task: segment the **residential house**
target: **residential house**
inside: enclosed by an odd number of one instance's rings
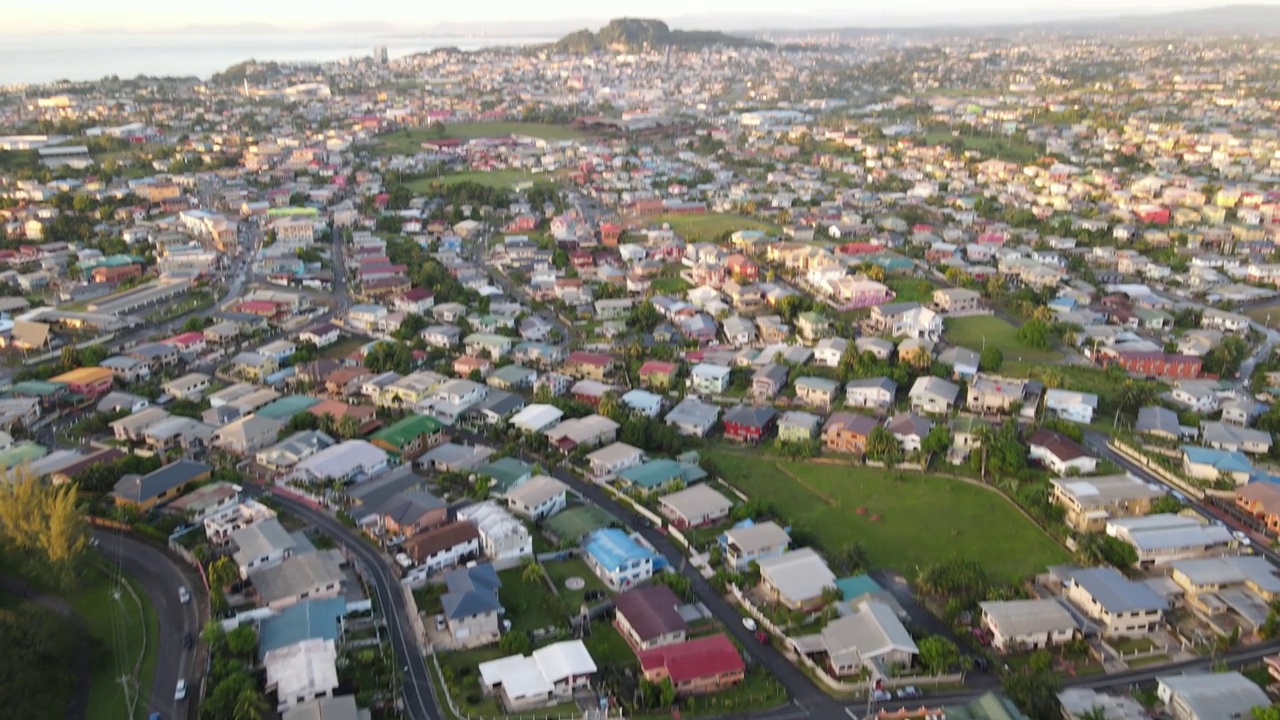
[[[372,435],[369,439],[372,444],[404,462],[412,461],[445,440],[444,425],[433,417],[426,415],[410,415]]]
[[[1235,541],[1229,529],[1224,526],[1205,522],[1196,517],[1162,513],[1138,517],[1113,519],[1107,522],[1105,533],[1129,544],[1137,553],[1137,568],[1149,569],[1175,561],[1224,553]],[[1254,483],[1244,486],[1267,485],[1271,483]]]
[[[275,443],[285,424],[282,420],[252,414],[236,420],[214,432],[210,444],[214,447],[239,455],[249,454]]]
[[[943,288],[934,291],[932,301],[933,306],[938,312],[951,315],[972,314],[982,309],[982,297],[979,292],[962,288]]]
[[[1045,410],[1066,421],[1084,424],[1091,423],[1098,404],[1098,396],[1093,394],[1054,388],[1046,391],[1045,396]]]
[[[848,412],[836,412],[829,417],[824,426],[821,436],[824,448],[828,451],[861,455],[865,453],[867,441],[871,433],[880,423],[873,418]]]
[[[480,544],[484,554],[498,570],[516,566],[524,559],[533,556],[532,538],[527,528],[506,509],[492,499],[457,509],[457,516],[460,521],[467,521],[475,525],[480,535]]]
[[[791,642],[796,651],[803,655],[824,654],[828,673],[837,678],[855,676],[867,671],[872,678],[879,679],[889,677],[893,667],[910,668],[919,654],[918,648],[898,616],[890,606],[873,598],[863,602],[852,612],[833,621],[817,634],[795,637]]]
[[[979,603],[982,624],[991,634],[991,646],[999,652],[1020,652],[1060,645],[1073,639],[1080,628],[1073,614],[1060,601],[1053,599],[1034,599],[1030,600],[992,601]]]
[[[948,348],[940,353],[937,358],[938,363],[952,368],[952,378],[957,379],[972,379],[979,371],[981,362],[979,353],[970,349],[956,346]]]
[[[129,505],[143,512],[165,503],[183,494],[188,487],[211,478],[212,468],[202,463],[181,459],[163,466],[145,475],[124,475],[114,486],[111,495],[117,505]]]
[[[1237,488],[1235,496],[1235,507],[1242,513],[1252,518],[1271,535],[1280,535],[1280,484],[1268,482],[1252,482]]]
[[[570,419],[559,423],[546,432],[549,442],[554,446],[568,453],[579,447],[591,447],[614,441],[620,425],[610,419],[597,414],[581,418]]]
[[[624,531],[616,528],[604,528],[591,533],[586,540],[584,547],[587,564],[605,585],[616,592],[629,589],[646,581],[665,563],[660,556],[638,542]]]
[[[835,590],[835,577],[822,557],[811,548],[804,548],[757,560],[761,578],[761,587],[770,600],[792,610],[813,611],[822,607],[826,602],[825,594]]]
[[[639,367],[639,376],[640,382],[643,387],[655,390],[665,390],[673,387],[680,364],[653,360],[648,360]]]
[[[840,381],[819,377],[805,376],[797,379],[794,384],[797,400],[811,407],[827,410],[836,402],[840,388]]]
[[[487,563],[448,571],[443,575],[446,591],[441,598],[444,619],[454,648],[465,648],[478,647],[499,641],[501,633],[500,616],[505,611],[499,599],[501,581],[493,565]]]
[[[1182,445],[1182,470],[1191,479],[1215,482],[1224,478],[1230,479],[1239,485],[1249,482],[1254,472],[1252,464],[1244,454],[1238,451],[1231,451],[1187,445]]]
[[[385,501],[369,510],[368,514],[357,518],[364,529],[378,535],[389,537],[399,541],[442,526],[449,521],[448,504],[429,492],[418,490],[406,490],[396,493]]]
[[[814,359],[816,364],[825,367],[835,368],[839,366],[850,345],[849,341],[843,338],[826,337],[819,340],[814,349]]]
[[[295,540],[276,518],[272,517],[243,526],[231,532],[229,538],[235,549],[232,558],[238,568],[242,579],[248,579],[251,573],[276,566],[294,555],[297,545]]]
[[[716,523],[726,518],[733,505],[730,500],[705,484],[698,484],[664,496],[659,499],[659,512],[679,529],[702,526]]]
[[[1099,624],[1103,637],[1146,637],[1163,626],[1163,614],[1169,602],[1159,595],[1146,583],[1130,580],[1111,567],[1070,570],[1065,593],[1066,598]]]
[[[1036,430],[1028,440],[1029,456],[1060,476],[1075,474],[1086,475],[1095,472],[1098,460],[1077,443],[1061,434],[1042,427]]]
[[[723,418],[725,438],[732,441],[742,443],[758,444],[768,437],[776,424],[776,412],[770,407],[757,407],[742,405],[737,405],[725,413]]]
[[[1174,720],[1227,720],[1251,717],[1252,709],[1271,706],[1271,699],[1253,680],[1237,671],[1168,675],[1159,678],[1155,696],[1163,703],[1167,713]]]
[[[780,556],[789,550],[790,537],[786,530],[773,521],[767,521],[762,523],[755,523],[735,527],[725,532],[719,539],[726,563],[735,570],[742,571],[748,568],[752,562],[758,562]]]
[[[934,424],[931,420],[912,413],[900,413],[890,418],[886,424],[886,428],[898,441],[904,453],[911,453],[921,450],[923,439],[927,437]]]
[[[453,522],[414,536],[403,542],[402,549],[414,563],[429,572],[433,572],[464,564],[479,557],[481,550],[479,530],[470,522]]]
[[[633,413],[650,418],[656,418],[661,412],[664,402],[663,396],[641,389],[633,389],[622,395],[619,401]]]
[[[1206,421],[1202,423],[1201,434],[1203,442],[1211,448],[1232,452],[1237,451],[1257,455],[1264,455],[1269,452],[1272,444],[1271,433],[1227,423]]]
[[[898,383],[885,377],[870,378],[850,380],[845,386],[846,400],[846,405],[853,407],[867,408],[883,411],[891,407],[895,401]]]
[[[787,385],[789,373],[787,366],[772,363],[768,363],[756,371],[752,378],[752,394],[758,400],[771,400],[782,392]]]
[[[625,443],[616,442],[612,444],[589,453],[585,458],[591,471],[592,477],[598,481],[611,478],[619,472],[628,468],[639,466],[645,460],[643,451]]]
[[[511,511],[518,515],[535,521],[548,518],[567,507],[568,486],[557,479],[544,475],[537,475],[506,491],[504,496]]]
[[[720,633],[675,644],[669,644],[650,649],[638,651],[637,656],[646,681],[659,684],[670,681],[678,697],[719,692],[741,683],[745,676],[745,664],[741,654],[726,635]]]
[[[730,383],[731,369],[725,366],[706,363],[701,363],[692,368],[690,375],[690,381],[693,391],[698,394],[718,396],[724,393],[729,389]]]
[[[719,406],[704,402],[694,395],[688,395],[665,416],[664,421],[667,425],[675,426],[681,435],[696,437],[705,437],[715,425],[719,418],[720,410]]]
[[[609,355],[581,351],[577,351],[569,354],[562,366],[562,370],[567,374],[574,377],[599,381],[603,381],[616,370],[617,362],[615,358]]]
[[[614,600],[614,626],[635,652],[685,642],[688,626],[678,610],[682,602],[668,586],[659,584],[633,588],[618,595]]]
[[[529,657],[511,656],[481,663],[477,668],[484,694],[500,697],[504,710],[513,713],[545,707],[569,700],[573,697],[576,690],[588,686],[597,668],[581,639],[559,642],[535,650]]]
[[[942,415],[949,414],[954,408],[960,390],[958,386],[946,380],[930,375],[918,377],[909,393],[911,407],[913,411],[929,414]]]

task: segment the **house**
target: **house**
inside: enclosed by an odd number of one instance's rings
[[[162,384],[161,389],[170,396],[177,399],[186,399],[197,398],[210,387],[211,377],[199,372],[187,374]]]
[[[380,504],[370,509],[369,513],[363,517],[359,517],[359,511],[355,511],[361,525],[367,530],[375,528],[380,529],[381,533],[375,533],[402,540],[442,526],[449,521],[448,504],[429,492],[418,490],[406,490],[396,493]]]
[[[236,420],[214,432],[210,445],[234,454],[245,455],[275,443],[285,424],[282,420],[252,414]]]
[[[991,601],[979,603],[982,626],[991,633],[991,646],[1000,652],[1020,652],[1060,645],[1073,639],[1079,627],[1073,614],[1060,601],[1053,599],[1035,599],[1031,600]]]
[[[279,363],[272,358],[253,352],[241,352],[231,359],[231,372],[238,376],[249,380],[262,381],[279,370]]]
[[[1200,414],[1211,414],[1219,409],[1220,401],[1217,384],[1210,381],[1182,381],[1170,392],[1170,397],[1174,402]]]
[[[1102,532],[1110,520],[1147,515],[1153,501],[1165,495],[1162,489],[1152,487],[1127,473],[1082,479],[1068,478],[1058,478],[1051,480],[1051,502],[1064,508],[1064,520],[1071,528],[1080,533]]]
[[[859,675],[865,670],[875,679],[890,677],[892,667],[911,667],[919,653],[918,648],[896,613],[890,606],[878,600],[872,599],[861,602],[853,612],[833,621],[818,634],[795,637],[790,641],[798,653],[804,655],[825,654],[827,670],[834,677],[839,678]]]
[[[690,485],[705,478],[706,473],[694,463],[686,463],[664,458],[660,458],[645,462],[641,465],[627,468],[617,472],[616,482],[619,487],[644,493],[654,493],[661,492],[675,484]]]
[[[311,327],[299,334],[298,338],[300,342],[307,342],[312,344],[319,348],[324,348],[337,342],[341,336],[341,328],[331,323],[322,323],[322,324]]]
[[[1156,695],[1164,704],[1166,711],[1173,720],[1227,720],[1252,717],[1251,710],[1261,707],[1271,707],[1271,701],[1266,692],[1251,679],[1236,671],[1198,673],[1158,677]]]
[[[506,457],[475,467],[475,472],[478,477],[488,479],[491,495],[502,497],[532,478],[533,466],[515,458]]]
[[[479,530],[470,522],[453,522],[414,536],[404,541],[401,549],[417,565],[429,572],[433,572],[463,564],[480,556],[481,548]]]
[[[932,297],[932,305],[938,312],[951,315],[972,314],[982,309],[982,297],[979,292],[962,288],[944,288],[935,290]]]
[[[468,472],[483,464],[495,451],[484,444],[466,445],[446,441],[419,456],[415,464],[418,468],[432,470],[439,473],[459,473]]]
[[[688,625],[677,609],[683,604],[667,585],[656,584],[627,590],[614,598],[614,624],[620,634],[636,653],[667,645],[685,642]]]
[[[279,698],[275,711],[291,714],[293,709],[302,707],[319,699],[331,699],[339,686],[337,667],[337,652],[334,640],[311,638],[268,652],[264,658],[266,690]]]
[[[1152,377],[1190,379],[1198,377],[1201,371],[1202,359],[1198,357],[1165,353],[1161,351],[1129,351],[1110,348],[1101,348],[1098,353],[1100,361],[1103,365],[1117,364],[1133,375],[1144,377]]]
[[[388,468],[388,456],[385,451],[363,440],[348,440],[320,451],[296,464],[288,477],[306,483],[327,483],[331,482],[360,483],[380,474]]]
[[[1235,507],[1242,513],[1253,518],[1272,535],[1280,535],[1280,484],[1268,482],[1251,482],[1235,490]]]
[[[1211,448],[1232,452],[1237,451],[1257,455],[1265,455],[1270,451],[1272,440],[1270,433],[1263,431],[1227,423],[1206,421],[1202,423],[1201,430],[1202,441]]]
[[[873,418],[848,412],[836,412],[829,417],[823,428],[821,436],[824,449],[833,452],[861,455],[865,453],[867,441],[871,432],[879,426],[879,422]]]
[[[617,360],[609,355],[580,351],[576,351],[569,354],[562,365],[562,371],[573,377],[603,381],[615,371],[617,366]]]
[[[1208,307],[1202,311],[1200,328],[1240,334],[1248,331],[1253,323],[1248,316],[1221,310],[1216,308]]]
[[[111,495],[117,505],[126,505],[134,507],[141,511],[146,511],[157,505],[166,503],[184,493],[189,486],[210,479],[213,468],[203,463],[182,459],[163,466],[145,475],[125,475],[114,485]]]
[[[723,418],[725,439],[741,443],[758,444],[764,440],[771,432],[776,423],[776,412],[770,407],[754,407],[740,404],[727,411]]]
[[[589,684],[598,668],[581,640],[569,640],[555,643],[536,650],[529,656],[510,656],[481,663],[477,668],[485,694],[499,697],[508,714],[550,706],[571,699],[575,691]]]
[[[688,395],[665,416],[664,421],[667,425],[675,426],[681,435],[696,437],[705,437],[715,425],[719,418],[720,410],[719,406],[704,402],[694,395]]]
[[[113,376],[125,384],[129,384],[151,378],[151,367],[146,361],[123,355],[107,358],[101,362],[99,366],[110,370]]]
[[[719,540],[727,564],[736,570],[741,571],[747,569],[751,563],[779,556],[787,552],[790,540],[789,534],[772,520],[732,528],[724,533]]]
[[[1069,570],[1069,582],[1066,586],[1065,597],[1100,625],[1103,637],[1144,637],[1157,630],[1163,625],[1163,614],[1169,603],[1145,583],[1129,580],[1111,566]]]
[[[1136,566],[1141,569],[1151,569],[1174,561],[1224,553],[1234,541],[1231,531],[1224,526],[1204,522],[1197,518],[1171,514],[1157,514],[1139,517],[1114,519],[1107,522],[1105,533],[1127,543],[1135,549],[1138,559]],[[1254,483],[1244,486],[1267,485],[1271,483]]]
[[[645,679],[651,683],[671,682],[678,696],[684,696],[718,692],[739,684],[745,678],[745,664],[739,651],[725,634],[720,633],[675,644],[664,645],[651,649],[638,651],[637,656]]]
[[[509,422],[511,426],[525,432],[536,433],[543,431],[559,422],[565,413],[553,405],[541,404],[534,404],[526,407],[511,418]]]
[[[372,435],[369,439],[374,446],[382,449],[402,462],[412,461],[445,440],[444,425],[429,415],[410,415]]]
[[[954,408],[960,390],[958,386],[946,380],[927,374],[916,379],[909,393],[911,407],[913,411],[929,414],[949,414]]]
[[[611,419],[597,414],[579,418],[570,419],[559,423],[545,433],[552,445],[568,453],[579,447],[591,447],[614,441],[620,426]]]
[[[656,418],[661,412],[664,401],[663,396],[641,389],[633,389],[622,395],[618,400],[635,414],[650,418]]]
[[[1230,400],[1221,404],[1222,412],[1221,418],[1222,422],[1244,427],[1251,425],[1257,418],[1261,411],[1259,405],[1249,398],[1241,400]]]
[[[1008,378],[980,373],[969,381],[965,407],[970,411],[982,414],[993,413],[999,414],[1012,412],[1015,406],[1029,407],[1028,401],[1034,395],[1038,395],[1038,390],[1032,389],[1038,385],[1026,380]]]
[[[1092,422],[1093,415],[1098,405],[1098,396],[1093,394],[1054,388],[1046,391],[1045,398],[1045,410],[1064,420],[1082,424],[1088,424]]]
[[[924,439],[932,429],[934,423],[930,420],[911,412],[897,414],[888,420],[885,427],[898,441],[904,453],[912,453],[920,450]]]
[[[797,379],[794,385],[797,400],[811,407],[827,410],[836,402],[840,388],[840,381],[819,377],[804,376]]]
[[[862,336],[857,338],[854,342],[856,352],[860,355],[864,353],[871,353],[877,360],[887,360],[891,358],[895,349],[894,343],[886,339],[882,338],[866,336]]]
[[[693,368],[690,373],[690,382],[693,389],[697,394],[719,396],[729,390],[731,371],[730,367],[705,363],[700,363]]]
[[[803,548],[756,560],[761,578],[761,587],[770,600],[792,610],[808,612],[820,609],[826,602],[825,594],[835,590],[836,579],[823,558],[810,548]]]
[[[783,414],[777,424],[777,436],[780,442],[787,443],[806,443],[815,437],[819,426],[822,422],[821,418],[813,414],[804,411],[792,410]]]
[[[752,378],[752,394],[758,400],[771,400],[782,392],[787,385],[789,374],[788,367],[770,362],[756,371]]]
[[[665,565],[665,561],[650,549],[642,545],[624,531],[616,528],[604,528],[589,534],[584,546],[586,563],[606,586],[616,592],[628,589],[644,582]]]
[[[430,325],[421,331],[420,336],[428,346],[448,350],[458,346],[461,339],[461,331],[458,327],[451,325]],[[482,344],[477,342],[475,347],[479,350]],[[481,353],[476,351],[476,355]]]
[[[1083,447],[1064,435],[1044,428],[1038,428],[1028,440],[1029,458],[1037,461],[1058,475],[1079,474],[1085,475],[1095,472],[1097,465],[1097,459],[1089,454]]]
[[[511,511],[519,516],[534,520],[540,520],[550,517],[566,507],[568,486],[557,479],[544,475],[537,475],[506,491],[504,496]]]
[[[678,529],[703,526],[717,523],[726,518],[734,505],[729,499],[705,484],[698,484],[659,498],[659,512],[670,521]]]
[[[641,385],[646,388],[657,390],[665,390],[673,387],[680,364],[653,360],[648,360],[641,365],[638,372]]]
[[[1254,472],[1252,464],[1244,454],[1238,451],[1221,450],[1188,445],[1183,445],[1181,449],[1183,454],[1182,461],[1183,472],[1192,479],[1214,482],[1224,478],[1234,481],[1238,486],[1249,481]]]
[[[980,371],[980,354],[973,350],[959,346],[948,348],[940,353],[937,358],[937,363],[952,367],[952,377],[956,379],[971,379]]]
[[[493,565],[487,563],[448,571],[443,575],[446,591],[441,597],[444,619],[454,648],[468,648],[482,646],[499,641],[501,632],[499,616],[505,612],[499,599],[500,579]]]
[[[87,401],[93,401],[111,390],[114,378],[114,374],[110,368],[96,367],[81,367],[50,378],[50,382],[62,383],[66,385],[69,392],[80,395]]]
[[[1139,409],[1137,420],[1134,427],[1136,432],[1164,438],[1170,440],[1179,440],[1190,433],[1188,429],[1180,425],[1177,413],[1170,409],[1162,406],[1147,406]]]
[[[589,453],[585,458],[591,470],[592,477],[598,481],[612,477],[622,470],[638,466],[644,461],[643,451],[625,443],[616,442]]]
[[[251,572],[255,572],[276,566],[294,555],[297,545],[295,540],[275,517],[244,526],[231,532],[229,538],[232,544],[236,549],[232,555],[233,560],[238,568],[242,579],[248,579]]]
[[[845,385],[846,405],[852,407],[868,408],[883,411],[892,406],[896,398],[897,382],[885,377],[877,377],[851,380]]]
[[[493,500],[488,500],[461,508],[457,512],[457,519],[474,524],[480,533],[480,544],[485,556],[498,569],[505,569],[519,564],[522,559],[533,556],[532,538],[527,528],[509,512]]]
[[[807,342],[813,342],[826,335],[830,330],[830,320],[820,312],[812,311],[806,311],[796,316],[796,324],[798,335]]]

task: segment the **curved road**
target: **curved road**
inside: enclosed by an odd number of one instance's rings
[[[156,667],[151,687],[142,689],[143,695],[138,704],[138,717],[146,717],[151,712],[160,712],[163,720],[178,720],[194,716],[199,695],[199,680],[203,673],[203,667],[196,664],[199,647],[188,650],[183,647],[183,636],[189,632],[198,637],[207,602],[201,581],[194,569],[155,546],[120,533],[95,529],[93,535],[99,542],[98,550],[109,565],[118,563],[120,567],[148,597],[156,612],[159,630],[158,637],[147,636],[146,643],[157,643]],[[189,688],[186,701],[176,701],[174,695],[178,678],[186,678]],[[186,586],[192,594],[192,601],[186,604],[179,602],[179,586]]]
[[[272,500],[282,508],[311,524],[342,547],[359,567],[360,573],[373,589],[376,606],[381,610],[397,663],[405,669],[403,694],[407,716],[412,720],[443,720],[424,657],[420,650],[408,619],[409,615],[401,585],[389,567],[383,554],[329,514],[310,505],[273,493]],[[262,494],[258,487],[246,485],[246,494]]]

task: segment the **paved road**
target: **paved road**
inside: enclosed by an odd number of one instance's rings
[[[330,537],[358,563],[362,575],[374,590],[376,606],[381,609],[386,620],[386,627],[397,663],[408,671],[404,675],[404,699],[407,716],[412,720],[443,720],[429,677],[427,664],[414,638],[414,632],[408,620],[408,610],[399,582],[388,566],[386,556],[371,546],[354,531],[343,525],[326,512],[318,510],[309,505],[273,494],[274,501],[285,510],[311,524],[322,533]],[[246,494],[261,495],[261,490],[254,486],[246,486]]]
[[[183,647],[183,637],[189,632],[198,638],[207,605],[201,582],[194,569],[154,546],[123,534],[95,529],[94,536],[99,542],[98,549],[108,564],[118,563],[123,572],[130,576],[148,597],[157,614],[159,637],[147,636],[147,643],[157,643],[158,651],[152,687],[143,689],[143,698],[138,702],[139,717],[145,717],[148,712],[160,711],[164,720],[194,717],[199,693],[198,687],[204,668],[196,665],[198,648],[188,650]],[[186,679],[190,687],[186,701],[176,701],[174,695],[178,678]],[[192,601],[185,604],[179,601],[179,588],[184,586],[192,592]]]

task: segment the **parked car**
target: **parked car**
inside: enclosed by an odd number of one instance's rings
[[[443,631],[445,628],[445,619],[442,614],[438,614],[435,618],[435,623],[437,631]]]
[[[181,603],[186,604],[190,602],[191,598],[189,591],[186,587],[179,587],[179,598]]]
[[[748,617],[743,617],[742,621],[744,626],[748,631],[755,632],[757,629],[757,625],[756,621],[752,618]]]
[[[922,692],[914,686],[907,686],[899,689],[896,696],[900,699],[912,699],[922,697]]]
[[[185,699],[187,692],[187,685],[185,679],[178,679],[174,697],[177,702]]]
[[[887,702],[892,700],[892,694],[888,691],[881,689],[876,689],[872,691],[872,699],[876,702]]]

